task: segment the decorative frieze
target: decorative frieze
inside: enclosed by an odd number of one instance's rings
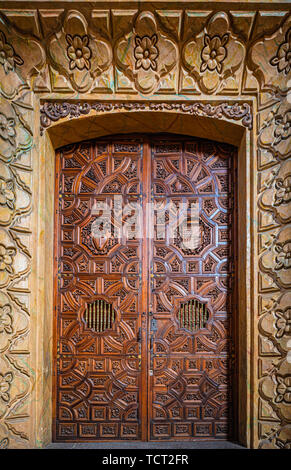
[[[36,419],[31,404],[38,373],[32,366],[36,339],[33,335],[34,313],[31,308],[30,273],[36,256],[31,246],[32,233],[38,235],[38,227],[33,225],[32,217],[39,208],[32,189],[34,180],[39,178],[40,141],[38,137],[39,121],[38,111],[31,103],[41,99],[40,126],[41,132],[59,120],[115,111],[168,111],[233,121],[241,124],[251,131],[252,149],[258,149],[251,157],[257,164],[258,188],[252,187],[257,212],[252,233],[257,233],[258,254],[253,250],[253,280],[258,279],[258,295],[253,300],[254,309],[251,318],[258,354],[252,353],[252,369],[258,372],[252,384],[252,423],[256,423],[250,445],[265,448],[291,448],[290,362],[291,336],[290,330],[291,240],[290,230],[291,182],[290,154],[291,144],[291,115],[290,100],[291,78],[291,18],[285,4],[277,4],[274,12],[269,1],[261,11],[240,11],[241,5],[232,2],[227,11],[219,11],[220,4],[199,10],[197,2],[185,10],[155,10],[153,5],[139,3],[137,8],[125,4],[117,10],[88,4],[79,12],[73,4],[55,1],[47,8],[25,5],[29,10],[14,9],[13,0],[2,3],[0,30],[0,327],[0,448],[15,447],[36,447],[36,442],[31,430]],[[70,435],[69,426],[62,431]],[[197,268],[189,265],[189,273]],[[161,426],[156,433],[164,433]],[[95,270],[104,270],[100,264]]]
[[[133,111],[172,111],[184,113],[195,116],[212,117],[210,118],[222,119],[226,118],[232,120],[241,121],[244,126],[251,130],[253,123],[252,111],[250,104],[244,102],[231,104],[227,102],[214,105],[210,103],[197,102],[191,103],[186,102],[182,103],[145,102],[126,102],[122,103],[116,102],[81,102],[77,103],[69,102],[55,102],[51,101],[43,104],[40,111],[40,116],[41,132],[48,127],[54,122],[67,117],[72,118],[77,118],[83,115],[87,115],[93,111],[97,113],[108,112],[116,110]]]

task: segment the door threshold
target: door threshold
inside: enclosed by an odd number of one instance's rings
[[[246,448],[237,443],[222,440],[216,441],[208,441],[182,441],[146,442],[138,441],[132,442],[125,441],[113,442],[89,442],[67,443],[51,443],[46,446],[45,449],[102,449],[106,450],[119,449],[177,449],[181,450],[188,449],[244,449]]]

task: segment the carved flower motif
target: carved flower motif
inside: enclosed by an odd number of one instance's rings
[[[0,333],[3,333],[4,331],[7,333],[11,333],[13,332],[12,325],[11,306],[8,304],[1,307],[0,308]]]
[[[277,384],[276,391],[276,395],[275,402],[278,403],[284,401],[289,404],[290,402],[291,404],[291,375],[283,376],[277,375],[276,378]]]
[[[13,181],[11,180],[5,181],[1,176],[0,178],[0,205],[7,205],[10,209],[14,209],[14,205],[15,195],[13,191],[14,186],[13,185]]]
[[[67,49],[67,54],[70,61],[69,66],[72,71],[76,66],[79,70],[83,70],[85,68],[89,70],[91,65],[90,62],[91,54],[92,56],[91,50],[88,46],[89,42],[89,38],[88,35],[78,36],[80,35],[74,35],[73,37],[69,34],[67,34],[66,37],[67,42],[69,45]]]
[[[11,274],[14,272],[12,265],[13,261],[13,257],[16,253],[16,249],[13,247],[6,247],[2,244],[0,244],[0,271],[6,271]]]
[[[286,76],[288,74],[291,68],[291,29],[290,27],[286,34],[285,38],[285,42],[281,43],[277,51],[277,55],[270,60],[270,64],[277,67],[279,73],[283,71]]]
[[[7,140],[9,141],[11,145],[15,146],[15,138],[16,134],[15,127],[15,122],[14,118],[7,118],[4,114],[0,113],[0,136],[3,140]]]
[[[12,380],[13,380],[13,374],[10,372],[7,373],[3,375],[0,372],[0,399],[1,397],[3,401],[8,402],[10,398],[9,392]]]
[[[156,44],[158,39],[157,34],[153,34],[151,37],[147,36],[139,37],[141,36],[135,36],[135,43],[136,47],[134,49],[134,56],[136,60],[136,64],[135,65],[136,69],[142,68],[145,70],[149,70],[151,67],[153,71],[157,69],[157,64],[156,60],[159,54]]]
[[[211,71],[217,70],[219,74],[222,70],[222,63],[226,57],[227,53],[225,46],[229,39],[229,35],[225,34],[221,39],[217,34],[211,38],[207,33],[204,38],[204,47],[201,53],[202,63],[200,69],[201,73],[208,69]]]
[[[276,192],[275,195],[274,206],[278,206],[281,204],[286,204],[290,202],[291,200],[291,176],[290,174],[282,178],[278,178],[275,183]]]
[[[285,140],[289,138],[291,135],[291,111],[287,111],[283,116],[278,116],[275,120],[275,124],[276,126],[274,130],[274,134],[275,140],[274,138],[273,144],[276,145],[282,141],[280,140]]]
[[[276,325],[277,330],[276,336],[277,338],[281,338],[284,334],[289,335],[291,334],[291,307],[288,307],[284,310],[276,310],[275,314],[277,318]]]
[[[286,242],[278,243],[275,246],[275,251],[280,254],[278,254],[275,258],[276,262],[275,268],[276,270],[285,269],[291,268],[291,240],[287,240]]]
[[[1,31],[0,32],[0,63],[3,65],[5,73],[7,74],[14,69],[15,65],[15,64],[20,65],[24,63],[21,57],[16,54],[15,53],[14,48],[10,44],[6,42],[6,38],[5,34]]]

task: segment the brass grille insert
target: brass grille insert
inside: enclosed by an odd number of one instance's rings
[[[109,303],[102,299],[97,299],[92,303],[87,303],[84,314],[84,318],[87,328],[94,330],[96,332],[103,332],[109,329],[111,329],[116,318],[116,313],[111,303]]]
[[[185,303],[181,303],[178,312],[178,319],[180,328],[183,328],[191,332],[194,332],[201,329],[206,327],[207,322],[209,318],[209,311],[206,304],[196,299],[191,299]]]

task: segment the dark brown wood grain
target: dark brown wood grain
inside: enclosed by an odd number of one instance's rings
[[[234,151],[231,147],[196,140],[168,138],[164,140],[152,140],[152,199],[163,203],[188,204],[192,201],[199,203],[200,244],[194,249],[182,248],[180,234],[170,240],[168,219],[164,239],[153,238],[150,254],[152,275],[150,300],[152,316],[151,366],[149,392],[149,414],[150,438],[155,439],[229,438],[232,432],[232,412],[231,356],[232,346],[231,319],[234,315],[233,308],[232,286],[234,270],[232,246],[232,237],[234,196],[232,179]],[[205,302],[210,311],[210,318],[205,327],[194,332],[180,327],[177,318],[179,306],[188,299],[195,299]]]
[[[190,138],[151,135],[147,136],[121,136],[76,144],[58,150],[56,168],[55,281],[54,350],[55,354],[54,381],[54,441],[165,440],[227,438],[232,434],[232,319],[235,315],[233,300],[234,265],[233,260],[234,195],[233,172],[236,153],[233,147]],[[146,210],[146,204],[157,201],[164,203],[198,202],[200,207],[201,244],[192,251],[182,247],[179,233],[169,240],[169,219],[166,214],[165,239],[150,238]],[[99,212],[91,214],[97,200],[106,202],[111,208],[114,196],[120,196],[122,206],[139,202],[142,206],[142,237],[128,240],[123,236],[120,240],[114,232],[115,221],[112,216],[108,229],[111,235],[106,241],[92,237],[92,225]],[[180,327],[177,316],[181,303],[194,298],[207,305],[210,315],[205,328],[192,331]],[[84,317],[87,304],[100,304],[100,299],[114,308],[116,319],[111,327],[96,331]]]

